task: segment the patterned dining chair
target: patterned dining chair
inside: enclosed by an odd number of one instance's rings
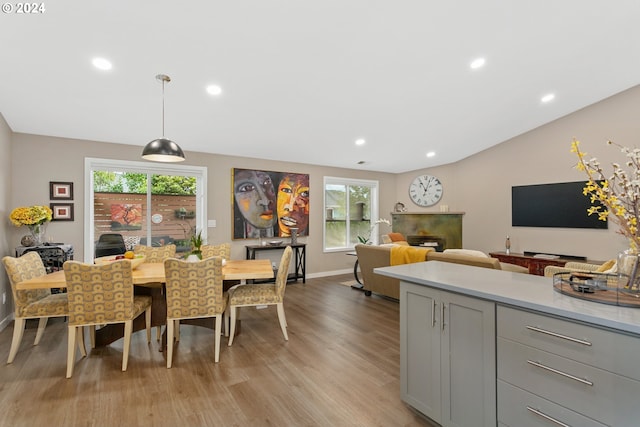
[[[292,256],[292,248],[288,245],[284,251],[280,261],[276,278],[275,284],[249,284],[240,286],[229,290],[229,298],[227,314],[230,318],[230,331],[227,345],[231,346],[234,338],[237,315],[239,307],[263,306],[274,305],[277,307],[277,312],[280,325],[284,337],[288,342],[287,325],[283,303],[289,267]]]
[[[219,362],[220,346],[220,336],[222,331],[223,315],[226,307],[227,295],[223,291],[222,257],[213,256],[200,261],[192,262],[175,259],[168,259],[164,261],[166,281],[167,321],[167,368],[171,368],[172,364],[174,340],[174,330],[178,327],[180,319],[190,319],[215,317],[214,362]]]
[[[133,324],[133,320],[144,312],[146,324],[147,342],[151,340],[151,297],[146,295],[134,295],[133,288],[131,261],[127,259],[107,263],[101,264],[87,264],[75,261],[67,261],[64,266],[69,304],[68,343],[67,368],[66,378],[72,377],[75,362],[75,354],[76,338],[84,347],[83,326],[90,326],[93,332],[96,325],[119,323],[124,323],[124,338],[122,370],[126,372]]]
[[[177,248],[175,244],[168,244],[164,246],[156,247],[152,247],[139,244],[135,246],[133,251],[136,255],[141,254],[145,256],[145,262],[150,263],[162,263],[166,259],[175,257],[176,251]]]
[[[208,258],[214,256],[220,256],[225,260],[229,260],[231,256],[231,247],[229,243],[224,243],[216,245],[201,245],[201,251],[202,259]]]
[[[52,294],[49,289],[17,290],[15,285],[28,279],[46,275],[46,269],[38,252],[29,252],[18,258],[7,256],[2,259],[11,285],[15,309],[14,314],[15,318],[12,342],[7,363],[12,363],[15,357],[21,342],[27,319],[39,319],[34,345],[38,345],[42,337],[48,321],[49,317],[65,317],[69,314],[67,293]]]
[[[134,254],[138,255],[140,254],[145,256],[145,263],[162,263],[166,259],[175,257],[177,248],[175,244],[168,244],[163,246],[155,247],[147,246],[138,244],[134,248]],[[157,341],[160,341],[161,337],[161,326],[157,326],[156,329]],[[162,288],[162,283],[150,283],[146,286]]]

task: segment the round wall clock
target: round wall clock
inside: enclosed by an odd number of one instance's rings
[[[415,178],[409,186],[409,194],[412,201],[419,206],[425,207],[435,205],[441,199],[443,191],[442,183],[435,176],[429,175],[422,175]]]
[[[155,214],[153,215],[152,215],[151,219],[154,224],[158,224],[162,222],[163,218],[164,217],[160,214]]]

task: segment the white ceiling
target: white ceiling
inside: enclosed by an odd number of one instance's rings
[[[0,111],[14,132],[66,137],[143,146],[162,134],[162,86],[154,77],[163,72],[173,80],[165,86],[165,135],[187,150],[398,173],[449,163],[466,157],[640,83],[640,0],[561,0],[476,0],[444,1],[414,0],[348,0],[122,1],[46,1],[44,14],[0,14]],[[110,72],[96,70],[90,63],[95,56],[109,58],[114,66]],[[204,89],[214,82],[223,88],[222,96],[210,97]],[[486,58],[486,67],[472,71],[468,64],[480,55]],[[540,98],[553,91],[556,100],[544,105]],[[364,146],[353,145],[358,137],[367,140]],[[426,158],[426,151],[436,151],[436,157]]]

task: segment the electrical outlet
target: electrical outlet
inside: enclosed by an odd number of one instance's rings
[[[4,305],[6,302],[6,292],[3,292],[2,295],[2,304]]]
[[[272,268],[275,270],[277,267],[275,262],[272,262]]]

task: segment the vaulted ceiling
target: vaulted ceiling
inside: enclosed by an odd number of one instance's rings
[[[6,3],[0,18],[0,111],[14,132],[65,137],[143,146],[162,135],[162,86],[154,76],[166,73],[173,80],[164,87],[165,135],[186,150],[398,173],[455,162],[640,83],[640,1],[565,0],[559,1],[468,0],[452,1],[406,0],[354,0],[122,1],[59,1],[43,3],[40,13],[17,13],[17,3]],[[94,58],[109,59],[113,67],[105,72],[91,65]],[[475,59],[484,58],[485,66],[473,69],[469,66]],[[218,84],[222,93],[211,96],[205,89]],[[540,100],[549,93],[556,96],[548,103]]]

